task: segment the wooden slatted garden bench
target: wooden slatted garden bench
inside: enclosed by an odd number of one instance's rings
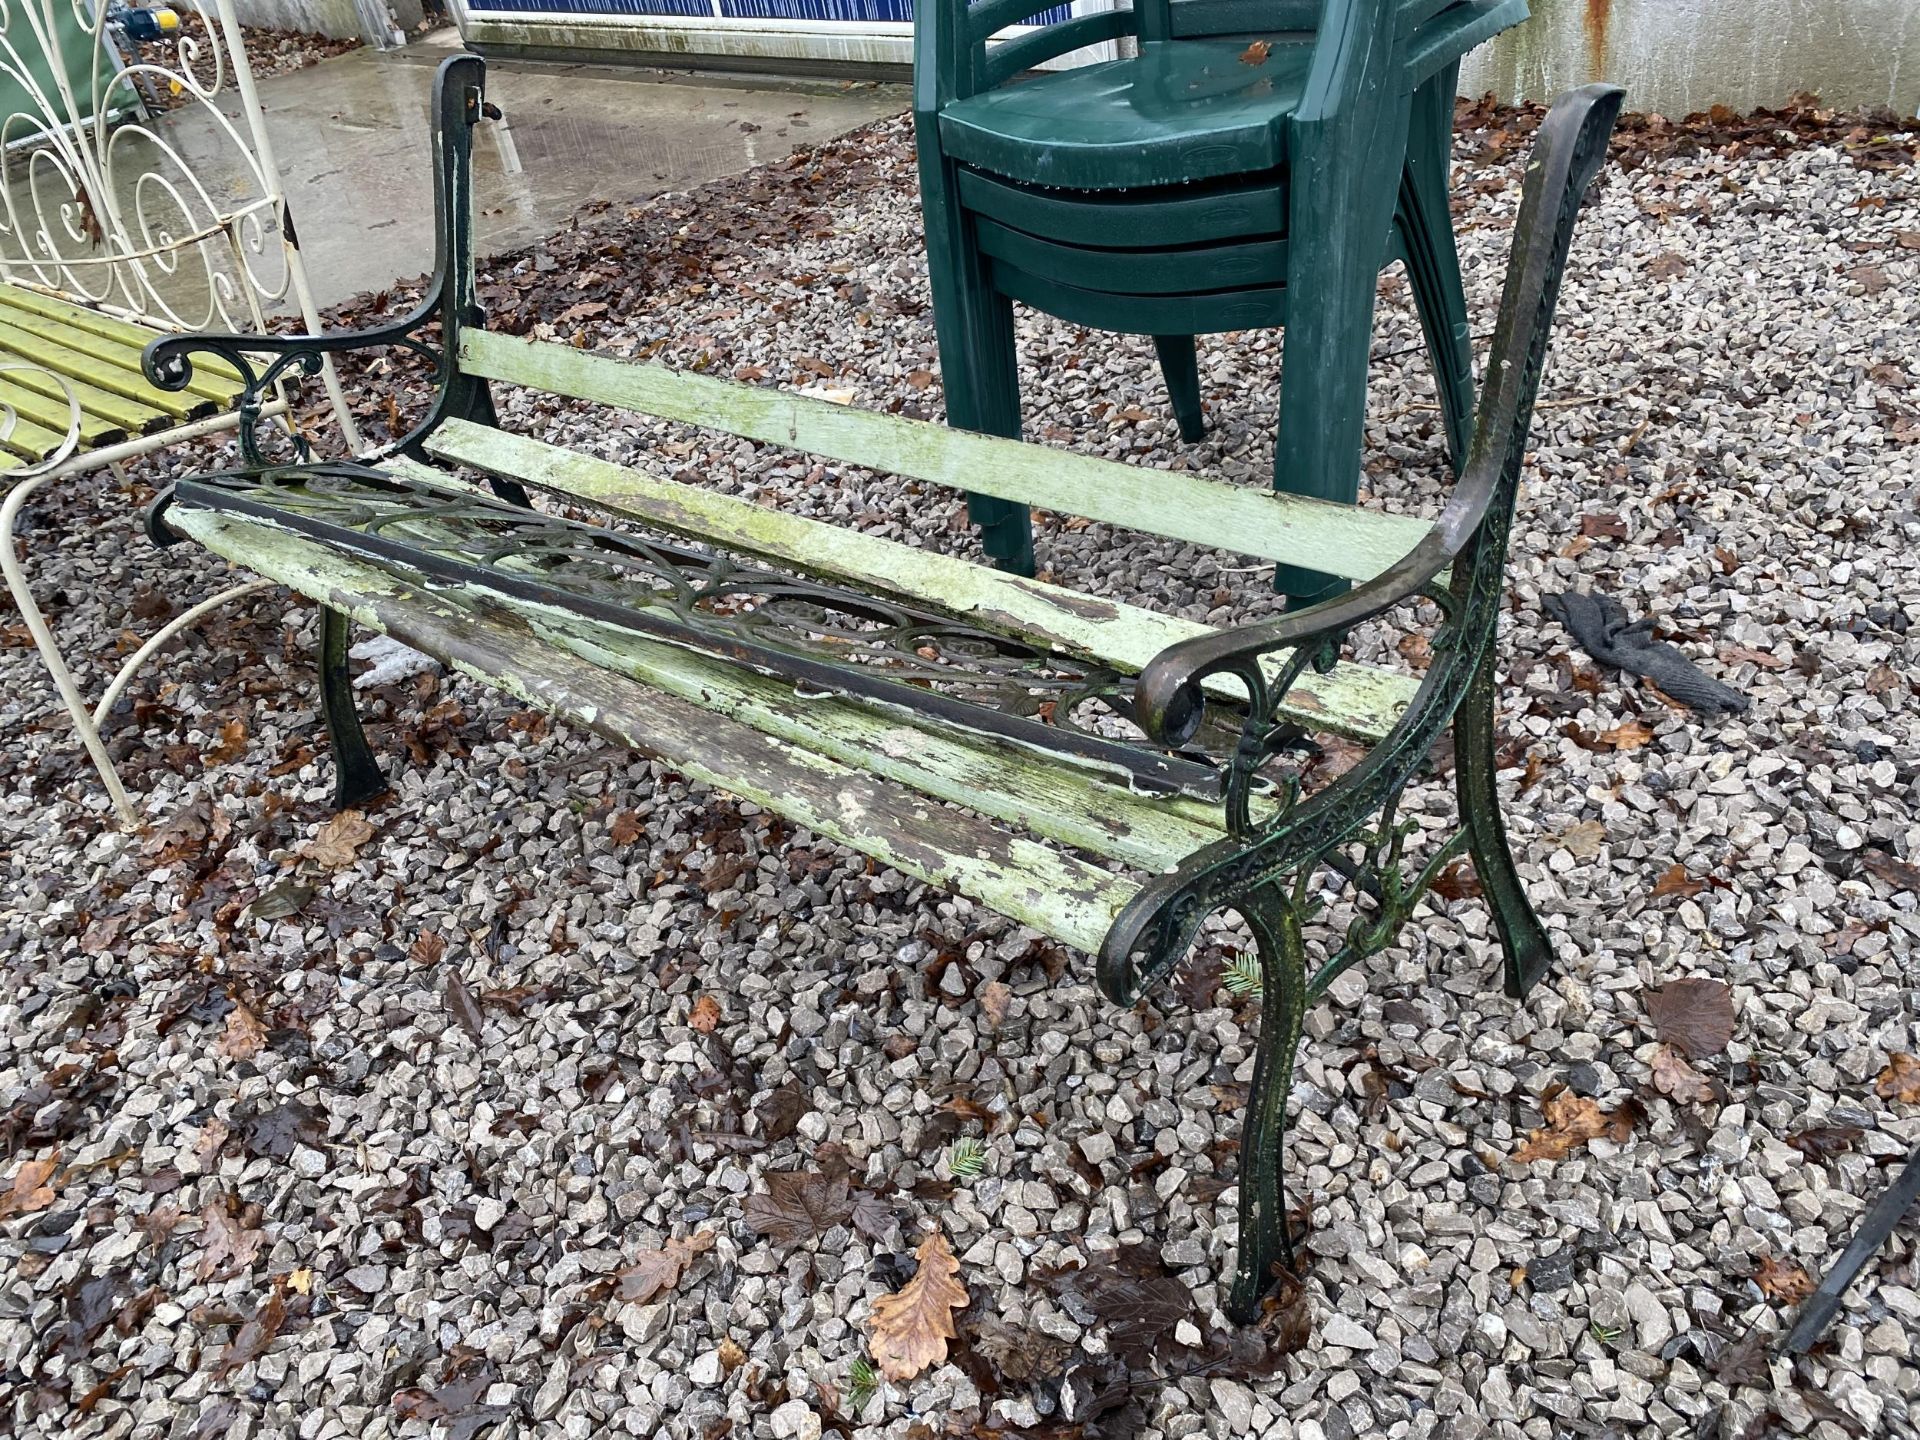
[[[1528,175],[1472,459],[1438,522],[1395,517],[1078,456],[486,331],[474,298],[467,206],[470,131],[481,115],[481,62],[459,56],[442,67],[436,99],[437,280],[417,312],[377,331],[304,338],[183,337],[154,343],[146,367],[158,385],[188,384],[192,355],[209,350],[261,386],[337,350],[397,344],[434,355],[441,381],[432,415],[378,463],[266,464],[184,480],[155,504],[148,529],[163,544],[186,538],[319,601],[321,691],[343,805],[366,801],[383,783],[353,710],[345,647],[350,623],[386,632],[523,701],[633,747],[932,885],[950,889],[1093,956],[1103,992],[1130,1006],[1179,962],[1210,914],[1233,909],[1252,929],[1263,971],[1263,1017],[1241,1153],[1239,1253],[1230,1309],[1248,1317],[1289,1246],[1280,1182],[1284,1108],[1305,1006],[1340,972],[1388,943],[1439,868],[1469,850],[1494,911],[1515,994],[1539,977],[1551,953],[1508,854],[1494,788],[1493,649],[1521,459],[1570,231],[1619,106],[1618,90],[1591,86],[1556,105],[1541,129]],[[1270,622],[1221,630],[823,523],[499,429],[488,386],[497,382],[591,402],[1275,562],[1304,561],[1361,582],[1343,597]],[[1365,621],[1414,605],[1441,617],[1421,678],[1339,660],[1343,636]],[[1454,732],[1460,831],[1412,856],[1398,801],[1450,725]],[[1299,783],[1298,740],[1333,731],[1367,744],[1365,759],[1319,789]],[[1342,934],[1306,939],[1327,887],[1346,887],[1356,914]],[[587,522],[555,513],[553,501],[599,517]]]

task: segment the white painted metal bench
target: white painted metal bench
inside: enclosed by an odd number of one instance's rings
[[[326,354],[396,345],[434,356],[442,383],[431,415],[374,463],[267,464],[183,480],[156,504],[148,529],[163,544],[189,539],[320,603],[319,685],[343,806],[369,802],[385,785],[355,713],[345,654],[350,623],[387,633],[520,700],[651,755],[928,884],[953,890],[1093,956],[1103,992],[1129,1006],[1180,963],[1210,915],[1235,910],[1251,929],[1262,967],[1262,1014],[1239,1172],[1240,1245],[1230,1310],[1248,1319],[1290,1246],[1279,1175],[1288,1085],[1306,1008],[1339,974],[1390,944],[1444,866],[1468,852],[1496,920],[1513,994],[1538,981],[1553,952],[1508,851],[1494,779],[1494,642],[1505,597],[1506,548],[1559,279],[1585,185],[1601,163],[1620,92],[1596,85],[1566,98],[1543,123],[1529,171],[1472,454],[1443,515],[1430,522],[1118,464],[487,331],[474,297],[467,192],[472,128],[482,116],[481,63],[463,56],[442,68],[436,98],[437,279],[418,311],[378,330],[314,337],[193,336],[155,342],[147,365],[156,384],[189,385],[195,356],[212,354],[261,386]],[[807,518],[502,430],[488,388],[496,383],[681,422],[917,481],[1348,577],[1354,590],[1276,621],[1219,629]],[[1351,630],[1391,616],[1434,632],[1423,674],[1389,671],[1339,658]],[[1451,729],[1459,827],[1419,842],[1399,803]],[[1300,760],[1329,731],[1363,742],[1366,758],[1322,784]],[[1335,897],[1349,918],[1307,940]],[[593,511],[595,523],[555,514],[551,501]]]
[[[234,429],[242,423],[243,380],[238,369],[214,361],[183,391],[160,390],[140,373],[141,352],[158,335],[218,328],[265,331],[271,309],[291,305],[311,330],[318,320],[231,0],[215,0],[166,38],[127,54],[102,4],[90,8],[67,0],[17,0],[0,12],[0,103],[11,103],[0,128],[0,489],[0,564],[9,592],[123,824],[135,815],[101,738],[100,727],[136,672],[184,630],[221,605],[262,588],[251,580],[184,608],[128,657],[94,704],[87,703],[35,598],[15,538],[22,511],[41,489],[104,468],[124,479],[122,466],[165,446]],[[329,367],[324,376],[337,425],[355,449],[360,439]],[[177,142],[183,124],[217,140],[219,173],[208,173],[205,140],[189,156]],[[283,415],[287,397],[273,393],[250,397],[261,418]]]

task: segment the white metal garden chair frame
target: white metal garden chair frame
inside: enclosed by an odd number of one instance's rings
[[[232,0],[199,0],[205,41],[188,28],[143,51],[163,51],[165,64],[139,53],[118,65],[104,0],[0,0],[0,75],[18,87],[31,107],[0,118],[0,282],[158,331],[265,331],[267,309],[290,300],[310,333],[321,328]],[[12,482],[0,507],[0,565],[8,590],[124,826],[139,820],[100,735],[101,725],[136,673],[176,636],[225,604],[268,586],[255,579],[226,588],[176,615],[127,658],[95,704],[88,706],[30,589],[14,532],[24,505],[43,487],[106,467],[120,476],[122,463],[174,443],[234,428],[240,418],[234,409],[92,449],[82,443],[77,379],[14,357],[0,364],[0,374],[31,369],[64,392],[72,423],[64,442],[35,462],[0,474],[0,485]],[[219,199],[170,137],[167,117],[106,118],[133,105],[135,84],[210,121],[247,191],[239,201]],[[346,446],[357,453],[362,443],[330,366],[321,377]],[[91,49],[76,85],[69,47],[73,20]],[[0,443],[15,433],[15,410],[0,401]],[[221,109],[230,94],[239,101],[240,124]],[[288,410],[284,393],[272,409]]]

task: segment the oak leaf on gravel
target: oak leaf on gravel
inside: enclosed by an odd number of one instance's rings
[[[45,1160],[25,1160],[15,1172],[8,1189],[0,1192],[0,1219],[43,1209],[52,1204],[57,1196],[50,1183],[58,1166],[60,1152],[56,1151]]]
[[[1876,1093],[1883,1098],[1910,1104],[1920,1104],[1920,1060],[1908,1053],[1896,1052],[1891,1055],[1889,1064],[1879,1073],[1876,1083]]]
[[[305,848],[305,856],[328,869],[341,869],[355,862],[359,848],[375,835],[376,829],[359,810],[345,810],[326,822]]]
[[[1639,1108],[1630,1101],[1610,1112],[1602,1109],[1596,1101],[1577,1095],[1562,1086],[1551,1089],[1542,1097],[1541,1106],[1546,1125],[1530,1131],[1527,1142],[1509,1158],[1511,1163],[1526,1164],[1534,1161],[1564,1159],[1572,1150],[1598,1138],[1605,1138],[1615,1143],[1623,1143],[1630,1137],[1640,1115]]]
[[[1661,1044],[1651,1059],[1652,1080],[1656,1089],[1675,1100],[1696,1103],[1709,1103],[1715,1098],[1715,1089],[1711,1081],[1694,1068],[1672,1044]]]
[[[658,1295],[674,1288],[697,1257],[713,1247],[715,1237],[712,1231],[700,1231],[684,1238],[670,1238],[661,1249],[640,1252],[634,1264],[617,1272],[616,1294],[621,1300],[637,1304],[646,1304]]]
[[[1799,1265],[1781,1261],[1776,1256],[1766,1255],[1759,1260],[1752,1278],[1763,1293],[1770,1298],[1796,1303],[1807,1298],[1815,1289],[1814,1283],[1807,1271]]]
[[[952,1315],[970,1302],[968,1292],[957,1278],[959,1265],[942,1231],[936,1230],[916,1249],[917,1271],[897,1292],[876,1298],[868,1321],[871,1357],[884,1375],[896,1383],[909,1381],[931,1366],[943,1363],[948,1356],[948,1341],[957,1337]]]
[[[258,1054],[266,1045],[267,1031],[253,1011],[242,1002],[236,1001],[227,1015],[225,1027],[216,1047],[220,1054],[233,1059],[248,1059]]]

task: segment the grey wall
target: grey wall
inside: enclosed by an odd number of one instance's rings
[[[1533,18],[1482,48],[1463,67],[1461,92],[1476,96],[1491,89],[1502,98],[1547,100],[1569,88],[1599,78],[1624,84],[1629,108],[1677,117],[1721,103],[1737,110],[1779,106],[1797,92],[1810,91],[1835,108],[1889,107],[1907,116],[1920,112],[1920,0],[1533,0]]]

